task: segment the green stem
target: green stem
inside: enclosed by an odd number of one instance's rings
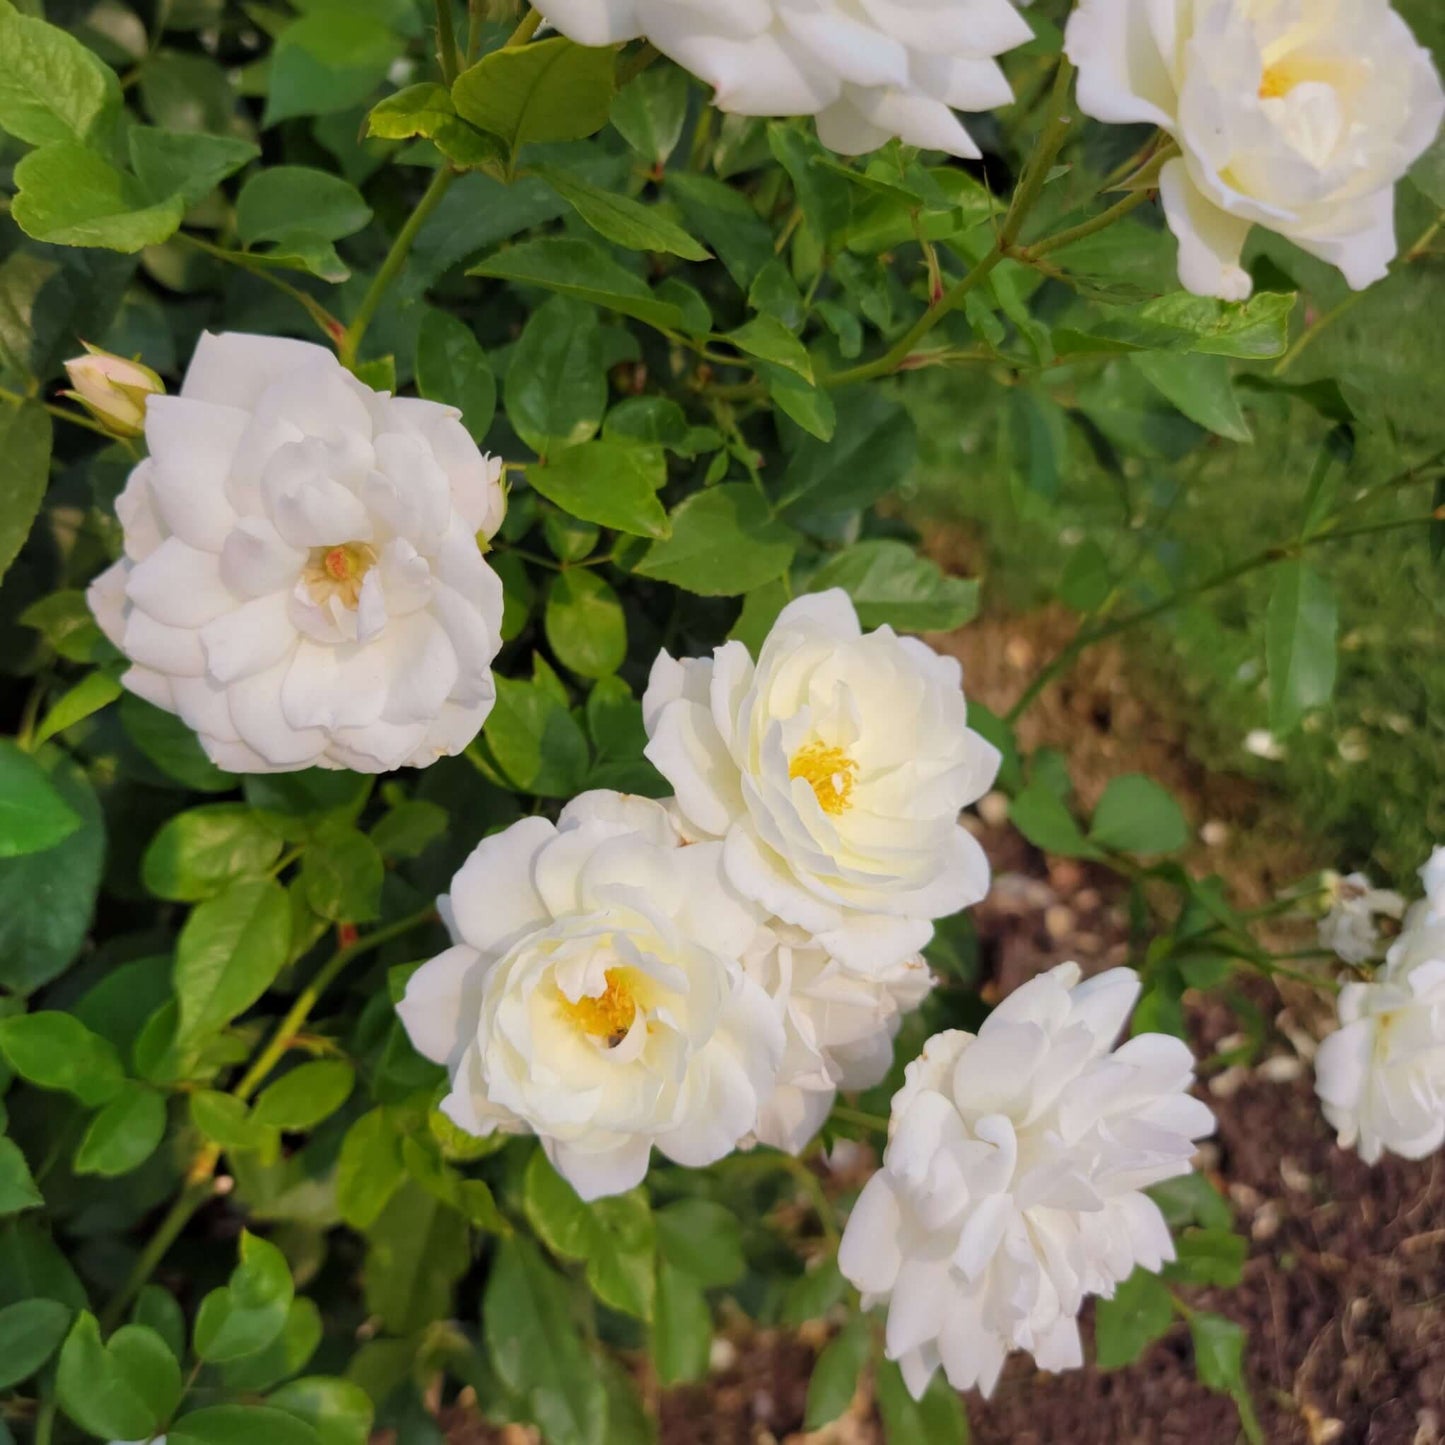
[[[776,1157],[781,1167],[791,1174],[808,1197],[831,1248],[837,1250],[841,1234],[836,1212],[823,1187],[821,1181],[802,1159],[786,1153],[779,1153]]]
[[[904,369],[918,344],[975,289],[1012,250],[1024,223],[1041,192],[1072,122],[1063,113],[1075,69],[1065,57],[1060,62],[1041,135],[1010,205],[994,246],[964,277],[925,310],[922,316],[882,357],[821,379],[823,385],[834,388],[860,383]]]
[[[232,1094],[242,1102],[249,1101],[287,1051],[324,992],[352,961],[432,919],[436,913],[431,905],[380,929],[335,952],[301,993]],[[186,1183],[153,1236],[142,1251],[125,1283],[103,1313],[101,1323],[104,1332],[112,1330],[195,1214],[214,1194],[214,1175],[222,1153],[216,1145],[207,1145],[198,1153],[187,1175]]]
[[[15,405],[39,404],[50,414],[56,418],[104,437],[108,440],[117,440],[106,428],[80,413],[48,402],[40,402],[34,397],[29,397],[5,388],[0,388],[0,399]]]
[[[34,1445],[51,1445],[57,1410],[57,1403],[53,1395],[47,1395],[41,1406],[37,1416],[34,1434]]]
[[[1081,630],[1045,668],[1041,669],[1005,716],[1005,722],[1012,726],[1055,678],[1068,669],[1087,648],[1161,616],[1183,603],[1203,595],[1253,572],[1295,557],[1307,550],[1324,543],[1428,525],[1437,519],[1430,515],[1374,524],[1352,529],[1316,533],[1293,544],[1271,547],[1192,586],[1178,590],[1163,599],[1126,616],[1090,629]]]
[[[1129,214],[1151,198],[1151,191],[1136,191],[1090,220],[1044,238],[1039,241],[1017,249],[1014,254],[1021,261],[1028,263],[1102,231]]]
[[[354,370],[362,341],[387,291],[400,272],[420,230],[442,199],[459,173],[448,166],[444,166],[437,171],[418,204],[398,234],[364,297],[350,325],[339,340],[338,349],[340,360],[350,370]]]
[[[217,260],[233,265],[262,280],[297,303],[334,346],[345,332],[344,324],[314,297],[279,276],[260,258],[221,247],[189,233],[179,232],[176,239],[186,243]]]
[[[451,0],[436,0],[437,58],[443,82],[449,89],[457,78],[458,70],[457,58],[458,54]]]
[[[886,1135],[889,1128],[889,1121],[881,1116],[875,1115],[846,1106],[835,1104],[832,1113],[832,1117],[843,1122],[851,1123],[878,1133]]]
[[[537,11],[532,8],[519,24],[505,43],[504,48],[513,48],[526,44],[532,37],[540,26],[543,16]]]
[[[617,74],[617,85],[619,89],[624,87],[661,57],[661,53],[651,42],[646,42],[637,52],[619,63]]]

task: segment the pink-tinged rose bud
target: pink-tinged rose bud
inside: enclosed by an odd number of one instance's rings
[[[83,406],[105,429],[118,438],[129,439],[143,435],[146,403],[149,396],[165,394],[165,386],[156,372],[140,363],[104,351],[85,342],[87,354],[68,361],[64,365],[74,389],[62,394]]]

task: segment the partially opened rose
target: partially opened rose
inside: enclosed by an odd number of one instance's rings
[[[798,599],[783,609],[754,663],[742,643],[729,641],[709,658],[676,660],[663,652],[654,666],[643,704],[649,757],[675,790],[677,812],[690,836],[723,840],[726,875],[737,890],[783,921],[813,934],[826,951],[852,969],[879,973],[917,952],[931,937],[933,920],[980,901],[988,889],[989,867],[981,847],[959,822],[960,811],[988,791],[999,764],[999,752],[969,727],[959,663],[885,627],[864,635],[847,594],[832,590]]]
[[[722,111],[754,116],[815,116],[822,143],[846,155],[871,151],[895,136],[914,146],[975,158],[981,153],[953,111],[984,111],[1012,103],[1011,89],[995,57],[1032,39],[1032,31],[1006,0],[694,0],[541,0],[538,8],[559,31],[582,44],[600,46],[641,37],[715,88],[715,102]]]
[[[719,844],[683,845],[664,807],[644,799],[594,791],[569,802],[556,824],[530,817],[479,844],[439,904],[456,944],[413,974],[398,1011],[418,1051],[449,1069],[453,1085],[441,1108],[461,1129],[480,1137],[498,1131],[536,1133],[553,1164],[585,1200],[622,1192],[643,1180],[653,1146],[678,1163],[699,1167],[721,1158],[755,1128],[783,1051],[783,1028],[768,997],[739,964],[759,920],[723,879]]]
[[[117,503],[126,555],[92,584],[88,600],[100,626],[133,663],[124,680],[130,690],[185,719],[218,767],[244,774],[318,766],[377,772],[460,752],[476,735],[496,696],[489,666],[499,647],[503,589],[480,550],[504,514],[499,461],[483,457],[449,406],[377,393],[354,378],[323,348],[291,340],[234,333],[202,337],[178,397],[151,396],[144,413],[149,457],[134,469]]]
[[[1067,29],[1067,53],[1079,68],[1078,101],[1083,112],[1103,121],[1160,125],[1174,137],[1182,154],[1166,163],[1159,179],[1166,217],[1179,242],[1179,275],[1185,287],[1198,294],[1239,301],[1250,294],[1251,280],[1240,264],[1241,249],[1252,225],[1275,231],[1342,271],[1349,285],[1359,290],[1382,277],[1395,254],[1394,187],[1434,139],[1445,111],[1445,97],[1434,64],[1386,0],[1081,0]]]

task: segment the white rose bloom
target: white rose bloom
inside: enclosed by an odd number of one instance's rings
[[[1173,136],[1182,153],[1164,166],[1159,183],[1167,219],[1179,242],[1179,279],[1194,293],[1242,301],[1252,284],[1240,263],[1242,245],[1253,224],[1277,232],[1341,271],[1350,286],[1358,290],[1383,277],[1396,252],[1393,188],[1433,140],[1445,111],[1445,96],[1433,62],[1386,0],[1081,0],[1068,24],[1066,49],[1079,70],[1078,103],[1083,112],[1105,122],[1157,124]]]
[[[87,598],[100,626],[133,663],[124,680],[132,691],[185,720],[218,766],[237,773],[289,771],[317,765],[373,772],[426,764],[464,749],[480,729],[496,695],[489,666],[500,645],[502,588],[478,547],[504,514],[499,461],[482,456],[450,407],[374,392],[346,372],[328,350],[292,340],[232,333],[202,336],[178,397],[151,396],[144,412],[149,458],[134,468],[116,506],[125,534],[125,557],[93,583]]]
[[[583,45],[601,46],[642,37],[715,89],[715,102],[722,111],[755,116],[816,116],[820,140],[845,155],[871,151],[895,136],[912,145],[976,159],[981,153],[953,111],[985,111],[1012,103],[1012,91],[995,57],[1034,38],[1009,0],[724,0],[542,0],[538,7],[557,30]]]
[[[816,1134],[829,1114],[837,1092],[872,1088],[884,1078],[892,1062],[892,1044],[905,1014],[920,1005],[932,986],[932,977],[921,956],[914,955],[873,976],[847,970],[806,934],[776,920],[760,929],[744,959],[745,970],[770,994],[785,1029],[786,1043],[775,1090],[762,1111],[756,1133],[761,1142],[797,1154]]]
[[[398,1011],[418,1051],[451,1071],[452,1089],[441,1107],[459,1127],[478,1137],[497,1131],[537,1133],[555,1167],[586,1200],[624,1191],[643,1180],[653,1145],[679,1164],[701,1166],[718,1160],[755,1128],[783,1051],[783,1029],[763,988],[744,975],[740,961],[759,919],[724,882],[719,844],[683,846],[664,807],[649,800],[596,791],[569,802],[556,825],[529,817],[479,844],[439,903],[456,945],[414,973]]]
[[[1119,968],[1083,982],[1077,964],[1063,964],[1027,983],[995,1009],[976,1036],[955,1030],[931,1038],[894,1099],[883,1168],[869,1180],[848,1222],[838,1258],[841,1270],[863,1293],[865,1307],[887,1300],[886,1351],[918,1398],[941,1363],[952,1386],[991,1391],[1010,1349],[1030,1350],[1041,1368],[1060,1371],[1083,1362],[1076,1317],[1086,1295],[1107,1295],[1138,1266],[1155,1271],[1174,1256],[1168,1228],[1144,1188],[1189,1172],[1195,1141],[1213,1130],[1211,1111],[1188,1093],[1194,1061],[1183,1041],[1146,1033],[1110,1050],[1139,992],[1137,975]]]
[[[1364,1162],[1375,1164],[1386,1150],[1407,1159],[1421,1159],[1445,1143],[1445,875],[1445,850],[1437,848],[1422,872],[1428,896],[1409,910],[1401,936],[1391,945],[1382,968],[1372,981],[1345,983],[1338,1000],[1340,1028],[1325,1038],[1315,1055],[1316,1087],[1326,1119],[1336,1129],[1340,1146],[1357,1148]]]
[[[1334,952],[1347,963],[1359,965],[1380,955],[1383,945],[1376,917],[1400,919],[1405,912],[1406,900],[1396,891],[1375,888],[1365,874],[1357,872],[1347,876],[1330,878],[1330,907],[1318,926],[1321,946]]]
[[[932,921],[977,902],[987,893],[990,869],[980,846],[958,822],[959,811],[988,792],[999,764],[999,752],[968,727],[959,663],[885,627],[864,635],[846,593],[832,590],[798,599],[781,611],[755,665],[741,642],[728,642],[709,659],[657,658],[643,702],[649,758],[674,788],[681,822],[691,837],[724,839],[726,875],[738,890],[773,915],[814,935],[822,947],[849,968],[878,973],[919,951],[932,935]]]

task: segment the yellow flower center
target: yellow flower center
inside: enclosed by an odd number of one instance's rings
[[[637,1012],[637,1002],[625,970],[610,969],[605,972],[606,988],[600,995],[582,997],[574,1001],[562,994],[560,999],[563,1012],[581,1031],[591,1036],[605,1040],[609,1048],[615,1048],[624,1040],[631,1028]]]
[[[375,549],[365,542],[353,542],[334,546],[313,548],[303,576],[311,596],[318,604],[325,604],[333,598],[339,599],[344,607],[354,610],[358,604],[361,587],[366,575],[377,560]]]
[[[808,783],[823,811],[834,816],[840,815],[850,807],[857,766],[845,749],[815,741],[801,748],[792,758],[789,769],[789,779],[802,778]]]

